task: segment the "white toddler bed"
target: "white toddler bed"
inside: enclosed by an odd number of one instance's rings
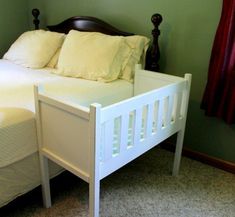
[[[35,87],[35,92],[38,136],[39,142],[39,150],[41,162],[43,194],[44,204],[47,208],[51,206],[47,159],[50,159],[89,183],[89,209],[91,217],[99,217],[99,199],[100,181],[107,176],[121,167],[147,151],[175,133],[177,133],[177,141],[173,171],[173,176],[178,173],[185,127],[191,79],[191,75],[187,74],[183,78],[142,70],[138,68],[135,73],[134,92],[133,97],[104,107],[97,103],[91,104],[88,108],[72,102],[64,103],[49,95],[44,92],[42,87]]]

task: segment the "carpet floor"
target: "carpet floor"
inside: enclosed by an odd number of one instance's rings
[[[101,181],[100,202],[100,217],[235,217],[235,175],[184,157],[182,159],[180,174],[176,177],[171,176],[171,170],[173,159],[173,153],[157,147],[109,176]],[[39,187],[31,192],[18,198],[6,206],[0,209],[0,217],[88,217],[88,184],[68,172],[65,172],[60,175],[51,181],[52,197],[53,206],[48,209],[42,208],[41,192]]]

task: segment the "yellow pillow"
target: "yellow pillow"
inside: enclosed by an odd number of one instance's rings
[[[45,66],[50,60],[55,53],[58,48],[61,47],[64,39],[64,34],[42,30],[35,30],[33,31],[29,31],[24,33],[13,43],[9,49],[5,54],[3,58],[12,61],[17,64],[21,65],[25,67],[34,68],[41,68]]]
[[[82,32],[74,30],[71,30],[68,35],[67,35],[61,50],[58,62],[58,69],[55,73],[66,76],[76,77],[80,77],[85,79],[94,80],[99,80],[103,81],[108,82],[112,81],[118,78],[120,71],[124,68],[131,53],[131,49],[125,42],[123,37],[119,36],[111,36],[100,33],[94,32]]]
[[[125,42],[128,44],[132,51],[127,63],[123,70],[121,72],[119,76],[119,78],[132,82],[133,82],[134,73],[135,67],[136,64],[140,63],[144,65],[145,54],[149,45],[149,41],[150,41],[147,37],[136,35],[132,36],[129,36],[125,37]]]
[[[47,65],[47,67],[52,68],[57,68],[59,56],[60,54],[61,48],[57,49],[57,50]]]

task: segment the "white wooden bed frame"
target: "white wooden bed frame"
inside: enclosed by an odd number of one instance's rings
[[[42,180],[42,186],[44,206],[51,207],[51,201],[48,170],[48,159],[50,159],[79,177],[89,183],[89,212],[90,217],[99,217],[99,202],[100,180],[104,178],[121,167],[144,153],[177,132],[177,141],[173,169],[173,175],[177,175],[179,170],[183,142],[189,97],[191,80],[191,74],[186,74],[184,78],[153,72],[140,69],[137,65],[135,74],[134,91],[134,97],[128,99],[106,107],[103,107],[98,103],[93,104],[88,108],[73,104],[65,104],[43,93],[43,88],[35,86],[36,115],[37,123]],[[119,129],[120,135],[118,139],[119,145],[114,149],[114,122],[118,120],[121,124]],[[130,114],[135,114],[132,124],[132,143],[128,142],[128,131]],[[144,119],[142,113],[145,108],[147,112]]]

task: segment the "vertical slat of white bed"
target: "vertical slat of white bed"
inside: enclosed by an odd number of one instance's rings
[[[134,130],[134,136],[133,141],[134,141],[132,145],[138,145],[140,141],[140,138],[142,126],[142,107],[140,107],[136,109],[135,112]]]
[[[178,92],[177,95],[176,109],[175,114],[175,120],[178,120],[179,119],[181,114],[180,115],[182,100],[182,92]]]
[[[35,107],[36,112],[36,116],[37,134],[37,138],[39,146],[39,159],[40,163],[41,181],[42,191],[43,203],[44,207],[48,208],[51,207],[51,198],[50,189],[49,176],[48,163],[48,159],[41,154],[42,142],[42,132],[40,116],[41,115],[40,106],[40,101],[38,100],[38,96],[39,90],[41,91],[43,90],[39,87],[35,85],[34,88]]]
[[[129,114],[125,113],[125,114],[121,116],[121,130],[120,135],[121,133],[120,138],[120,153],[124,152],[127,148],[128,140],[128,132],[129,118]]]
[[[163,126],[163,108],[164,106],[163,99],[159,99],[161,100],[158,100],[158,107],[157,122],[157,128],[156,130],[157,132],[161,130]]]
[[[153,124],[152,133],[155,134],[157,130],[158,116],[159,105],[159,101],[157,100],[158,101],[154,101],[153,108]]]
[[[90,169],[89,190],[89,217],[99,217],[99,211],[100,189],[100,157],[99,159],[100,151],[101,130],[100,117],[100,113],[101,105],[97,104],[92,104],[90,107]]]
[[[110,119],[112,120],[106,121],[104,127],[105,125],[105,133],[104,137],[105,135],[104,142],[105,142],[104,147],[104,160],[106,161],[112,157],[113,151],[113,146],[114,130],[114,119]]]
[[[168,126],[171,122],[172,119],[173,105],[174,100],[173,95],[170,95],[168,99],[168,107],[166,113],[167,111],[166,122],[166,126]]]
[[[186,111],[187,107],[186,108],[187,104],[187,91],[183,91],[182,94],[182,102],[180,112],[180,114],[183,118],[185,115],[185,113],[187,110]]]
[[[153,122],[154,116],[153,109],[154,111],[154,102],[153,102],[149,104],[148,105],[148,110],[146,120],[146,133],[145,137],[147,138],[152,135]]]

